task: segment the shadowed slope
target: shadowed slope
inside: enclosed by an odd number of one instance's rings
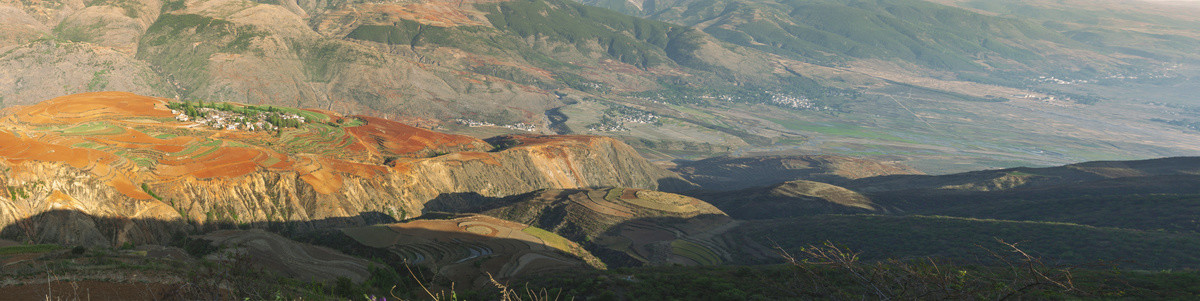
[[[1094,265],[1141,269],[1192,268],[1200,266],[1200,239],[1191,234],[1095,227],[1076,224],[973,219],[938,216],[821,215],[784,219],[751,221],[733,231],[729,235],[777,244],[793,254],[799,254],[800,248],[831,242],[863,254],[862,260],[874,260],[888,258],[918,258],[931,256],[969,262],[988,262],[994,258],[987,250],[1001,247],[995,239],[1017,244],[1045,259],[1047,263],[1086,266]]]
[[[724,192],[699,192],[692,195],[698,198],[707,200],[733,217],[740,219],[769,219],[833,213],[885,213],[891,211],[875,203],[865,196],[849,189],[825,183],[799,180],[787,182],[772,186],[746,189]]]
[[[732,190],[760,186],[767,184],[797,180],[805,180],[832,183],[837,183],[857,179],[889,175],[920,174],[920,172],[906,166],[862,159],[836,156],[763,156],[759,157],[715,157],[702,160],[677,162],[676,166],[671,169],[690,181],[694,182],[708,190]]]

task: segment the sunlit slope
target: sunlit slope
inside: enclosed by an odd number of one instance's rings
[[[380,118],[342,115],[331,111],[224,103],[177,102],[125,93],[108,92],[66,96],[14,110],[0,119],[0,180],[4,187],[0,200],[7,208],[0,217],[6,225],[43,218],[42,213],[74,210],[81,214],[212,224],[241,224],[283,222],[313,222],[337,217],[343,225],[368,222],[359,215],[369,213],[400,219],[420,216],[427,202],[448,194],[467,194],[481,199],[507,196],[542,189],[604,186],[685,189],[691,184],[645,160],[627,146],[609,138],[582,136],[507,136],[496,138],[506,143],[498,147],[474,138],[428,131]],[[141,229],[136,236],[89,236],[86,244],[109,244],[124,241],[158,241],[170,237],[170,229]],[[30,233],[54,242],[59,230]],[[96,225],[76,224],[93,232]],[[145,223],[152,228],[161,224]]]
[[[586,190],[547,190],[516,197],[508,204],[483,213],[509,220],[528,223],[578,241],[607,263],[614,266],[631,266],[673,264],[694,265],[714,265],[733,261],[736,252],[757,251],[753,246],[743,245],[735,238],[727,238],[719,236],[741,223],[731,219],[715,207],[700,200],[680,195],[639,189],[609,188]]]

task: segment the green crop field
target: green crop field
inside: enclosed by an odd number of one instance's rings
[[[567,252],[571,251],[569,246],[572,244],[571,241],[557,234],[535,227],[530,226],[523,229],[522,232],[530,234],[542,240],[548,246]]]
[[[29,253],[41,253],[48,252],[64,248],[62,246],[51,244],[39,244],[37,245],[22,245],[16,246],[0,247],[0,255],[7,255]]]
[[[724,262],[719,257],[706,247],[695,243],[684,240],[675,240],[670,243],[673,253],[690,259],[702,265],[718,265]]]
[[[800,119],[788,119],[768,118],[768,120],[783,126],[788,129],[801,131],[812,132],[835,136],[859,138],[910,143],[916,143],[913,141],[898,137],[881,131],[853,125],[835,122],[814,122],[804,121]]]
[[[98,135],[102,136],[107,135],[117,135],[125,132],[123,128],[102,122],[96,122],[94,123],[83,124],[69,128],[64,129],[60,131],[63,135],[72,136],[87,136]]]

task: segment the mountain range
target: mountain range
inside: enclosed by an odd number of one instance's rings
[[[0,40],[0,106],[28,105],[58,96],[89,91],[124,91],[166,98],[316,108],[397,120],[408,124],[482,138],[516,133],[604,135],[626,142],[653,160],[691,160],[714,156],[822,154],[858,156],[906,164],[924,172],[941,173],[1031,165],[1050,166],[1091,160],[1136,159],[1195,154],[1194,135],[1194,109],[1186,103],[1193,90],[1197,21],[1187,8],[1125,1],[1088,5],[1070,1],[712,1],[586,2],[589,6],[562,0],[498,1],[268,1],[226,0],[14,1],[0,2],[4,35]]]
[[[863,252],[862,260],[933,258],[990,266],[988,249],[1004,247],[995,240],[1016,242],[1046,262],[1082,266],[1104,261],[1119,269],[1191,269],[1200,263],[1195,214],[1197,158],[1184,157],[1137,161],[1090,162],[1057,167],[991,170],[945,175],[921,175],[903,166],[836,157],[715,158],[676,168],[688,171],[685,177],[651,163],[619,140],[592,136],[503,135],[484,139],[429,131],[378,118],[323,110],[220,102],[182,102],[127,93],[105,92],[66,96],[9,110],[0,120],[0,228],[0,262],[11,281],[0,290],[26,290],[49,266],[106,271],[86,278],[94,284],[119,283],[145,271],[167,275],[218,273],[201,280],[243,279],[245,287],[220,289],[245,295],[263,289],[296,296],[348,296],[343,292],[322,293],[320,288],[372,291],[417,280],[481,289],[497,281],[540,281],[540,275],[610,270],[638,274],[663,266],[759,265],[777,263],[830,241]],[[780,183],[753,187],[717,176],[754,163]],[[158,296],[200,296],[215,288],[149,292]],[[265,287],[261,279],[313,283],[317,290],[296,284]],[[398,271],[415,268],[433,279],[400,277]],[[226,268],[193,269],[187,263],[215,262]],[[243,265],[262,274],[234,274],[235,268]],[[169,288],[184,282],[155,280],[155,285]],[[420,296],[414,285],[406,294]]]
[[[18,299],[400,299],[595,300],[960,299],[1191,299],[1200,295],[1199,255],[1200,106],[1194,104],[1200,67],[1200,6],[1159,1],[1119,0],[426,0],[0,0],[0,295]]]

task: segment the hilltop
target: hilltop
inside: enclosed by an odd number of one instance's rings
[[[363,213],[379,213],[395,220],[420,216],[427,201],[453,194],[469,194],[475,198],[500,197],[541,189],[613,186],[680,188],[690,184],[674,175],[650,164],[622,143],[606,138],[578,136],[506,136],[504,149],[471,137],[438,133],[368,116],[345,116],[329,111],[227,103],[188,104],[125,93],[93,93],[62,97],[18,109],[0,120],[0,162],[3,166],[4,200],[12,207],[0,219],[6,226],[54,210],[76,210],[84,214],[101,214],[136,219],[178,220],[194,223],[225,223],[240,224],[307,221],[346,217],[352,221]],[[83,225],[28,233],[46,241],[68,240],[89,245],[118,245],[128,242],[160,242],[171,235],[170,231],[147,229],[127,222],[116,230]],[[188,118],[188,110],[196,111],[205,118]]]

